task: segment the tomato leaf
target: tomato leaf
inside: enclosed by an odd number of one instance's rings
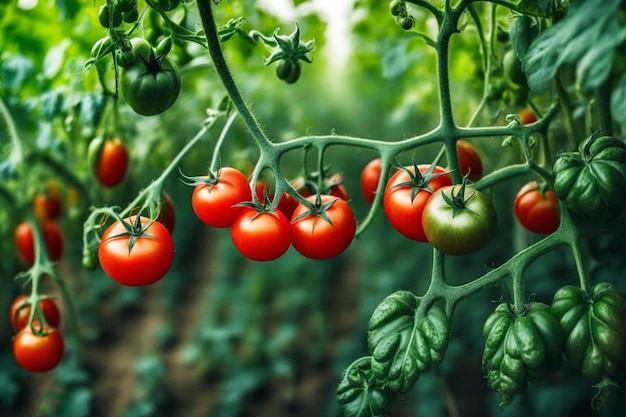
[[[439,303],[433,303],[422,317],[417,314],[418,307],[421,299],[408,291],[397,291],[381,302],[372,315],[369,326],[368,339],[368,347],[372,356],[371,365],[374,376],[382,381],[385,388],[397,393],[403,393],[409,390],[416,382],[420,374],[428,371],[434,365],[441,363],[448,343],[450,327],[448,318],[444,308]]]
[[[371,367],[371,357],[363,357],[358,359],[349,366],[344,373],[338,386],[336,394],[338,403],[341,404],[344,417],[378,417],[387,416],[390,400],[389,392],[380,387],[380,383],[374,377]]]
[[[573,64],[576,68],[577,87],[585,92],[602,84],[609,75],[616,49],[626,36],[626,30],[619,25],[619,12],[620,0],[610,0],[599,2],[577,0],[572,2],[564,19],[558,22],[537,36],[522,59],[524,71],[527,77],[529,87],[536,92],[545,92],[549,87],[559,68],[564,64]]]

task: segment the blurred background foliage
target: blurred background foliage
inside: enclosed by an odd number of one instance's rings
[[[183,60],[183,92],[174,106],[160,117],[140,117],[120,102],[121,123],[116,133],[130,146],[132,162],[124,184],[113,190],[102,190],[93,179],[85,158],[88,142],[103,129],[102,111],[112,104],[102,98],[96,71],[82,68],[95,42],[106,33],[97,23],[98,2],[83,0],[37,0],[0,3],[0,93],[15,119],[25,144],[64,163],[80,178],[87,193],[67,202],[68,210],[61,221],[67,242],[66,254],[59,268],[78,304],[81,340],[67,319],[63,325],[68,338],[68,352],[61,366],[49,375],[30,375],[17,368],[11,352],[11,334],[7,313],[10,301],[23,290],[14,286],[13,277],[20,270],[11,235],[21,216],[2,201],[0,212],[0,415],[13,416],[115,417],[204,416],[339,416],[334,390],[342,371],[355,358],[366,354],[365,335],[370,313],[386,295],[401,288],[423,294],[430,280],[431,246],[407,240],[394,231],[380,213],[369,230],[338,258],[322,262],[305,259],[291,249],[285,256],[269,263],[247,262],[233,247],[227,230],[208,229],[194,216],[190,204],[191,189],[174,176],[165,188],[175,201],[178,217],[175,233],[176,261],[168,276],[150,288],[121,288],[101,272],[81,269],[81,227],[91,205],[125,205],[160,172],[200,127],[207,107],[215,107],[225,95],[201,46],[175,44],[173,54]],[[419,37],[401,30],[388,12],[388,2],[363,0],[336,2],[242,0],[222,3],[217,9],[218,23],[244,15],[243,31],[289,34],[297,21],[304,41],[314,38],[317,47],[312,64],[304,64],[300,82],[286,86],[263,61],[269,51],[238,36],[223,44],[226,57],[242,92],[270,137],[278,142],[307,134],[342,134],[393,141],[426,132],[439,123],[434,51]],[[421,377],[414,389],[393,407],[396,416],[573,416],[590,402],[593,391],[587,382],[566,368],[544,384],[534,385],[504,410],[498,409],[499,397],[487,389],[479,367],[483,348],[482,323],[506,289],[499,287],[487,290],[460,304],[454,317],[452,337],[445,360],[437,370]],[[511,213],[512,198],[524,179],[491,190],[499,218],[499,235],[489,246],[472,256],[448,259],[446,267],[451,284],[459,284],[475,279],[536,239],[516,225]],[[460,35],[454,38],[450,62],[454,112],[457,124],[467,125],[481,98],[483,87],[476,25],[468,19]],[[542,258],[528,270],[527,292],[548,303],[557,287],[577,281],[570,254],[557,251]],[[361,220],[368,209],[360,194],[359,178],[362,167],[376,155],[368,151],[333,146],[326,157],[333,170],[343,173],[356,216]],[[223,163],[251,172],[258,150],[242,124],[236,122],[220,157]],[[217,134],[217,128],[182,160],[181,171],[189,175],[206,174]],[[521,159],[515,147],[501,149],[500,140],[474,141],[482,156],[486,171]],[[32,164],[39,182],[20,185],[27,194],[53,178],[67,197],[76,190],[44,165]],[[505,113],[518,113],[523,103],[494,104],[475,121],[480,125],[503,123]],[[11,145],[4,124],[0,124],[0,179],[11,182]],[[597,273],[613,276],[624,273],[623,260],[599,256]],[[302,152],[291,152],[282,164],[287,177],[296,177],[304,165]],[[586,246],[605,256],[620,250],[623,241],[607,238]],[[429,163],[438,150],[427,146],[400,159]],[[605,415],[623,415],[625,404],[622,394],[609,405]],[[415,25],[426,33],[432,33],[434,22],[418,14]],[[183,18],[192,28],[197,24],[193,2]],[[502,9],[497,21],[506,29],[508,12]],[[483,18],[488,5],[476,4]]]

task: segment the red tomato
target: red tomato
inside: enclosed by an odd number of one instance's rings
[[[10,310],[10,319],[13,329],[17,332],[27,326],[31,311],[31,305],[27,302],[28,297],[26,295],[22,294],[15,299],[11,305]],[[60,312],[55,302],[51,299],[43,299],[39,301],[39,310],[43,315],[48,326],[54,328],[58,327],[60,322]],[[37,311],[33,319],[38,319]]]
[[[62,212],[62,201],[56,185],[51,183],[49,186],[47,191],[38,193],[33,197],[33,209],[36,217],[41,221],[58,219]]]
[[[250,259],[257,261],[269,261],[277,258],[283,255],[291,245],[290,226],[289,219],[281,212],[277,210],[273,212],[260,212],[255,209],[247,208],[239,214],[233,223],[230,230],[232,240],[236,248],[245,256]]]
[[[292,243],[295,249],[304,256],[313,259],[321,260],[335,257],[341,253],[349,246],[353,239],[356,231],[356,221],[350,207],[346,201],[335,196],[321,195],[321,203],[326,208],[323,214],[310,213],[309,208],[301,203],[295,210],[291,222],[291,233]],[[305,199],[314,204],[317,196],[310,196]],[[327,216],[328,220],[321,216]]]
[[[132,227],[130,233],[119,220],[114,223],[104,232],[98,251],[98,257],[103,270],[114,280],[124,285],[131,286],[139,286],[148,285],[158,281],[167,273],[173,261],[174,255],[174,245],[170,234],[163,224],[153,221],[147,228],[146,226],[151,220],[146,217],[139,217],[140,224],[136,224],[136,216],[132,216],[124,220]]]
[[[375,197],[375,193],[381,176],[382,162],[382,158],[376,158],[371,161],[366,165],[361,174],[361,179],[360,181],[362,194],[367,203],[371,205],[373,202]]]
[[[29,267],[34,264],[35,256],[34,238],[31,226],[28,222],[24,221],[15,229],[15,244],[20,258],[25,265]],[[60,228],[53,221],[46,221],[41,226],[46,249],[50,260],[54,262],[58,261],[62,257],[64,245],[64,239]]]
[[[520,112],[518,116],[519,116],[524,126],[525,125],[526,125],[534,123],[538,120],[535,114],[530,108],[526,108]]]
[[[560,221],[559,207],[557,198],[553,190],[549,189],[544,190],[538,185],[536,181],[531,181],[523,186],[515,197],[514,204],[514,212],[517,219],[524,228],[532,232],[540,234],[548,234],[552,233],[559,227]]]
[[[111,139],[104,142],[98,154],[94,168],[96,177],[100,184],[106,187],[113,187],[122,182],[126,174],[129,162],[129,156],[127,148],[120,139]]]
[[[482,177],[483,171],[482,161],[480,155],[474,146],[468,142],[461,140],[457,140],[456,145],[459,168],[462,176],[468,175],[469,180],[476,182]]]
[[[433,172],[434,177],[428,178],[424,176],[419,179],[412,180],[411,175],[404,170],[408,169],[412,174],[416,171],[412,165],[398,170],[389,180],[386,186],[383,202],[383,206],[386,216],[393,227],[404,236],[410,239],[424,242],[428,241],[422,225],[422,217],[425,204],[433,192],[442,187],[452,185],[452,181],[444,168],[437,166]],[[422,164],[417,166],[419,173],[424,174],[429,169],[430,165]]]
[[[20,366],[30,372],[46,372],[56,367],[60,362],[63,356],[64,350],[64,343],[62,335],[55,329],[42,329],[43,335],[33,334],[30,326],[26,326],[15,336],[13,347],[14,355],[17,362]]]
[[[242,202],[251,201],[252,197],[250,185],[244,175],[239,171],[233,168],[225,167],[220,170],[217,177],[214,182],[205,184],[196,185],[192,197],[192,206],[194,211],[200,220],[213,227],[223,228],[230,227],[237,216],[243,211],[243,207],[235,206]]]

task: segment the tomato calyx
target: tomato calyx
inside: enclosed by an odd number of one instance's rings
[[[310,216],[314,216],[322,218],[323,220],[332,225],[334,224],[328,215],[327,212],[335,203],[339,198],[339,197],[333,199],[324,203],[322,201],[321,194],[316,194],[315,203],[308,205],[309,209],[305,211],[291,221],[296,222]]]
[[[452,216],[455,217],[459,212],[463,211],[467,211],[472,212],[472,210],[467,207],[467,202],[476,194],[473,188],[472,193],[466,198],[465,194],[466,190],[466,185],[467,177],[464,177],[463,182],[459,186],[455,186],[451,188],[449,195],[442,191],[442,197],[445,202],[452,208]]]
[[[186,185],[193,187],[200,185],[205,185],[210,188],[218,183],[221,179],[220,174],[221,168],[216,171],[218,172],[209,171],[207,175],[201,176],[188,176],[181,172],[180,170],[180,174],[182,177],[181,181]]]
[[[116,218],[122,224],[126,231],[109,237],[107,240],[111,240],[123,237],[129,237],[128,246],[128,253],[130,254],[135,244],[140,237],[145,238],[156,238],[156,236],[148,233],[145,231],[157,220],[150,219],[148,223],[142,224],[141,220],[142,216],[137,215],[132,219],[132,223],[126,219]]]
[[[396,184],[391,188],[411,187],[411,201],[413,202],[418,193],[423,190],[433,194],[433,189],[429,186],[430,181],[435,178],[449,174],[449,171],[439,172],[435,172],[437,165],[433,162],[425,172],[421,173],[416,162],[413,160],[413,167],[409,168],[402,166],[396,167],[407,173],[410,179],[407,181]]]

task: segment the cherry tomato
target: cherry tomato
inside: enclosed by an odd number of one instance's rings
[[[404,236],[410,239],[423,242],[428,241],[422,225],[422,218],[424,207],[431,194],[442,187],[452,185],[452,181],[446,170],[440,166],[435,167],[430,178],[424,177],[412,179],[405,169],[414,174],[415,170],[412,165],[398,170],[389,180],[386,186],[383,202],[383,206],[386,216],[393,227]],[[429,170],[430,165],[422,164],[417,166],[419,173],[424,174]]]
[[[119,221],[112,224],[104,233],[98,251],[98,257],[103,270],[114,280],[124,285],[131,286],[140,286],[152,284],[160,280],[168,271],[173,261],[174,255],[174,245],[170,234],[164,225],[158,222],[152,222],[149,218],[140,216],[137,222],[137,216],[131,216],[125,220],[126,226]]]
[[[291,222],[291,232],[292,244],[297,251],[306,257],[319,260],[334,258],[341,253],[349,246],[353,239],[356,231],[356,221],[350,207],[346,201],[336,196],[321,195],[320,200],[323,207],[322,213],[312,213],[306,205],[300,204],[295,209]],[[307,201],[315,204],[317,196],[308,196]]]
[[[42,335],[32,333],[30,326],[26,326],[15,336],[13,344],[14,357],[20,366],[30,372],[46,372],[56,367],[60,362],[64,353],[64,343],[62,335],[55,329],[41,329]],[[35,327],[37,330],[37,323]]]
[[[382,164],[382,158],[375,158],[366,165],[362,172],[360,181],[362,194],[366,202],[371,205],[373,203],[378,184],[381,176]]]
[[[55,220],[61,216],[63,204],[57,188],[56,184],[51,183],[46,191],[37,193],[33,199],[33,209],[36,216],[40,221],[49,220]]]
[[[455,185],[441,188],[434,192],[424,207],[422,220],[425,234],[432,245],[442,252],[451,255],[465,255],[476,251],[484,247],[494,236],[497,226],[497,217],[495,209],[490,201],[483,193],[468,186]]]
[[[27,326],[31,311],[31,305],[27,302],[28,297],[26,295],[22,294],[15,299],[11,305],[10,310],[10,319],[13,329],[17,332]],[[55,302],[51,299],[46,298],[39,301],[39,310],[43,315],[48,326],[54,328],[58,327],[60,322],[60,312]],[[35,315],[35,319],[37,319],[37,315]]]
[[[550,189],[540,187],[536,181],[531,181],[523,186],[519,191],[514,200],[514,212],[517,219],[524,228],[532,232],[540,234],[549,234],[554,232],[559,226],[560,222],[560,218],[558,202],[555,192]]]
[[[245,256],[250,259],[257,261],[269,261],[277,258],[283,255],[287,250],[291,244],[290,227],[290,221],[283,213],[278,210],[271,212],[260,212],[252,208],[247,208],[237,216],[230,229],[231,238],[236,248]]]
[[[530,108],[526,108],[521,111],[518,115],[522,121],[523,125],[528,125],[534,123],[538,120],[536,115],[535,114]]]
[[[213,179],[207,178],[208,183],[196,185],[192,196],[192,207],[195,213],[201,221],[213,227],[222,228],[230,227],[237,216],[242,212],[244,208],[236,205],[242,202],[251,201],[252,197],[250,185],[246,177],[239,171],[233,168],[227,167],[220,169],[217,176]]]
[[[468,179],[472,181],[477,181],[482,177],[483,171],[482,161],[480,155],[474,146],[470,143],[459,139],[456,143],[458,163],[462,176],[469,174]]]
[[[35,252],[33,231],[30,224],[25,220],[16,227],[14,238],[19,257],[25,265],[29,267],[33,265],[35,260]],[[46,221],[41,224],[42,231],[46,249],[50,260],[54,262],[59,261],[62,257],[64,246],[64,240],[61,230],[57,224],[51,221]]]
[[[127,148],[121,140],[117,139],[105,140],[99,151],[95,163],[94,169],[95,175],[100,184],[106,187],[113,187],[122,182],[126,174],[129,162],[129,156]]]

